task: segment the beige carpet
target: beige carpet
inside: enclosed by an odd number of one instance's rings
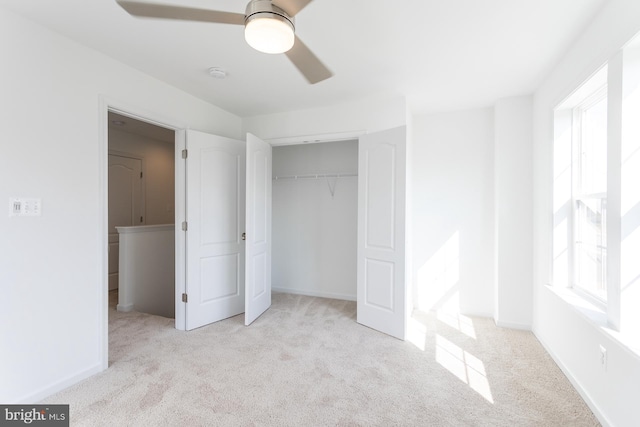
[[[531,333],[497,328],[490,319],[469,318],[451,313],[419,313],[415,316],[411,341],[402,342],[355,323],[356,303],[284,294],[274,294],[272,307],[250,327],[244,327],[242,315],[187,333],[173,329],[173,320],[139,313],[119,313],[110,308],[110,366],[108,370],[47,399],[44,403],[70,403],[72,426],[392,426],[592,426],[600,425],[580,397]]]

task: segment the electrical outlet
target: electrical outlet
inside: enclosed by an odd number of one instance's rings
[[[600,360],[602,368],[606,371],[607,365],[607,351],[605,347],[601,345],[599,346],[600,354]]]

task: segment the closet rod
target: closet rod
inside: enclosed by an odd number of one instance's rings
[[[337,177],[335,178],[348,177],[355,177],[358,175],[355,173],[339,173],[337,174],[315,174],[299,175],[277,176],[274,177],[274,180],[299,179],[311,179],[328,178]]]

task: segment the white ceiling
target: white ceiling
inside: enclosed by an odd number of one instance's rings
[[[414,113],[427,113],[489,106],[498,98],[532,93],[546,75],[607,0],[315,0],[296,16],[296,33],[336,75],[332,79],[310,86],[284,55],[268,55],[255,51],[244,42],[242,26],[133,18],[111,0],[0,0],[0,5],[196,96],[242,117],[331,105],[380,94],[405,95]],[[243,13],[247,0],[158,0],[158,2]],[[206,70],[214,66],[226,68],[229,76],[223,80],[211,78]]]

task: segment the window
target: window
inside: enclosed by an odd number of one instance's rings
[[[573,108],[573,131],[572,138],[573,166],[572,212],[573,234],[573,286],[601,300],[605,301],[607,296],[606,281],[606,217],[607,195],[607,94],[606,85],[598,89],[583,102]]]
[[[605,66],[579,88],[555,110],[554,139],[554,283],[571,288],[601,305],[606,304],[607,296],[607,118],[608,113],[607,90],[607,67]]]
[[[573,292],[557,292],[567,301],[597,323],[615,331],[618,339],[640,356],[640,264],[638,256],[640,252],[640,76],[640,35],[631,41],[554,110],[553,161],[553,287],[571,287]]]

